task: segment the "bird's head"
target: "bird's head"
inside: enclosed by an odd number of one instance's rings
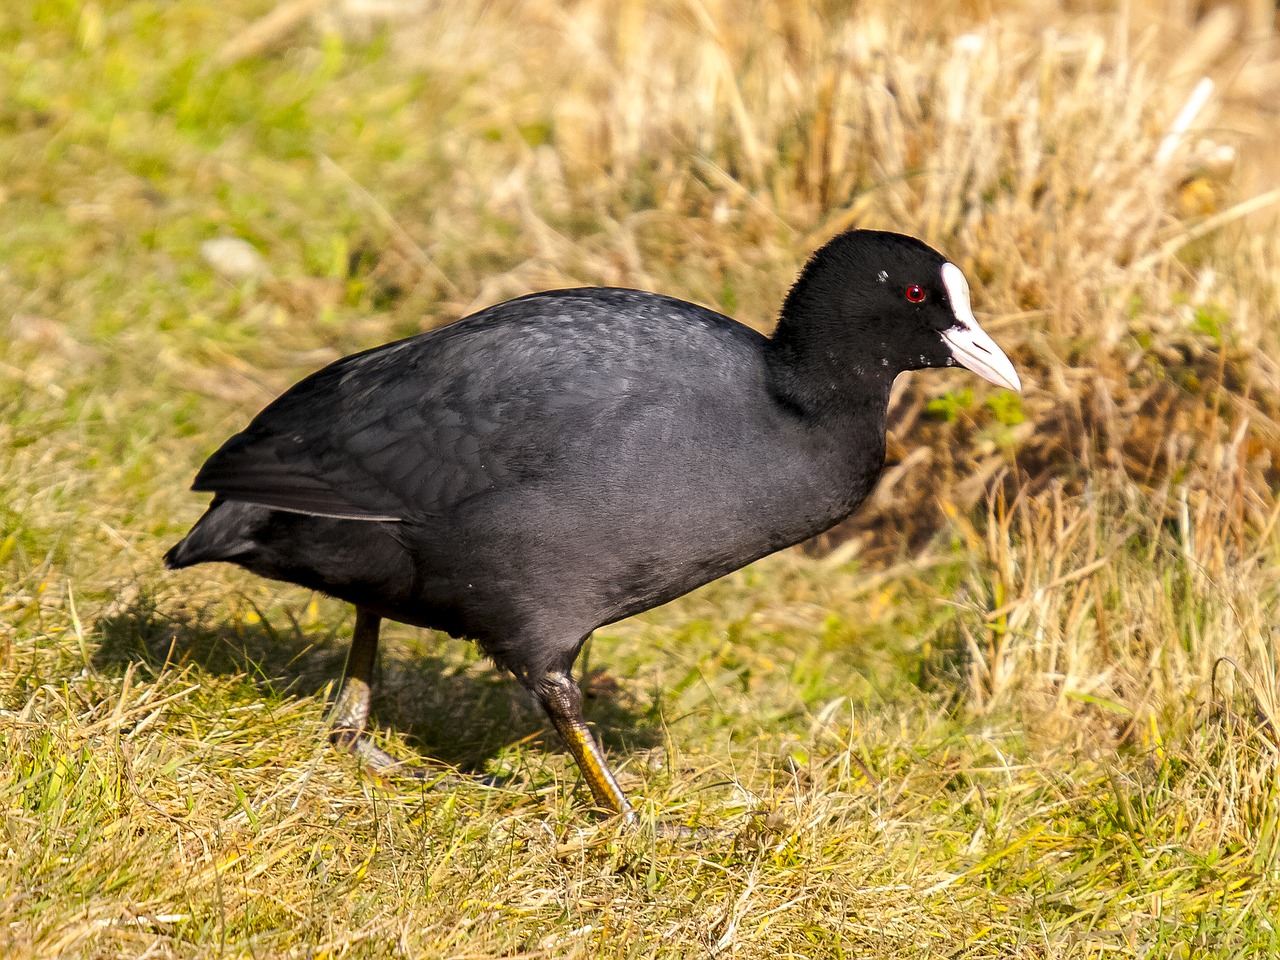
[[[786,300],[775,339],[797,357],[805,357],[818,376],[841,379],[837,366],[863,380],[891,380],[900,372],[931,367],[963,366],[1002,388],[1021,390],[1020,378],[1008,357],[979,325],[972,311],[968,282],[959,268],[923,242],[901,234],[857,229],[838,236],[814,253]]]

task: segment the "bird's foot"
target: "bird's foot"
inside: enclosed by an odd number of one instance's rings
[[[482,775],[469,775],[446,769],[429,767],[418,763],[398,760],[373,742],[371,738],[362,731],[357,732],[349,728],[337,728],[330,735],[331,742],[338,748],[355,756],[360,762],[364,769],[383,782],[406,781],[421,784],[427,789],[435,789],[446,786],[477,785],[492,789],[502,789],[502,783],[495,778]]]
[[[734,839],[737,834],[732,830],[702,826],[693,826],[656,819],[652,820],[641,817],[633,811],[629,811],[621,820],[627,832],[638,837],[647,837],[651,835],[658,840],[674,842],[679,841],[691,841],[698,842]]]

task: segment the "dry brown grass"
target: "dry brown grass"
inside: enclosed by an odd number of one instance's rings
[[[0,541],[0,952],[7,956],[654,956],[1241,957],[1280,951],[1280,765],[1277,643],[1280,264],[1275,155],[1280,82],[1273,4],[958,2],[840,4],[510,0],[471,4],[235,0],[222,6],[52,3],[0,9],[0,256]],[[456,780],[433,792],[369,783],[323,745],[324,699],[347,631],[340,606],[222,570],[164,576],[158,556],[200,506],[183,488],[199,458],[283,386],[329,358],[526,291],[568,283],[631,284],[697,299],[766,329],[800,260],[827,235],[852,224],[900,229],[933,241],[967,269],[984,323],[1013,354],[1029,387],[1017,405],[956,374],[911,377],[895,396],[894,460],[868,510],[812,551],[779,556],[598,636],[589,652],[594,716],[646,816],[726,827],[734,839],[672,846],[590,819],[571,764],[470,647],[406,630],[394,632],[377,712],[393,750],[496,776],[498,788]],[[253,241],[270,275],[244,284],[220,280],[199,258],[200,241],[229,233]]]
[[[512,270],[474,278],[457,313],[532,288],[586,281],[656,287],[670,275],[703,302],[737,305],[748,321],[767,328],[796,260],[828,236],[851,225],[905,230],[951,251],[972,278],[993,326],[1014,349],[1033,386],[1018,409],[984,408],[981,396],[930,415],[928,403],[942,391],[936,377],[900,393],[894,432],[901,464],[851,529],[918,527],[916,543],[935,531],[943,513],[919,508],[941,489],[966,511],[1016,448],[1023,481],[1111,472],[1156,488],[1168,478],[1199,485],[1247,419],[1250,510],[1266,510],[1275,481],[1277,369],[1263,354],[1273,350],[1278,255],[1272,228],[1280,175],[1272,166],[1280,108],[1280,66],[1259,5],[1223,6],[1206,16],[1138,4],[1128,17],[1027,4],[864,4],[851,16],[798,3],[498,3],[471,19],[443,7],[410,18],[397,34],[396,49],[410,64],[497,63],[482,91],[485,123],[519,135],[497,171],[464,151],[453,156],[458,191],[481,191],[519,227],[523,260]],[[421,245],[450,247],[472,224],[465,218],[424,235]],[[594,212],[586,237],[567,234]]]

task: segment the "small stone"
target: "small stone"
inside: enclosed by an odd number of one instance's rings
[[[206,241],[200,245],[200,252],[205,261],[223,278],[233,282],[265,277],[269,272],[265,261],[253,246],[242,239],[231,237],[221,237]]]

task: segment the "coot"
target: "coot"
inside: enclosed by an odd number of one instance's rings
[[[206,513],[164,559],[169,568],[226,560],[263,576],[303,585],[355,604],[356,622],[332,737],[379,767],[392,762],[364,736],[380,623],[383,617],[472,639],[534,694],[574,756],[599,806],[630,819],[635,815],[584,720],[571,667],[592,630],[664,603],[779,549],[810,538],[846,518],[871,491],[884,460],[887,401],[894,378],[904,370],[961,365],[1005,388],[1021,389],[1011,361],[975,321],[961,270],[916,238],[857,229],[836,237],[813,255],[788,294],[770,338],[707,308],[653,293],[607,287],[550,291],[501,303],[445,327],[343,358],[303,380],[268,406],[206,461],[192,487],[215,495]]]

